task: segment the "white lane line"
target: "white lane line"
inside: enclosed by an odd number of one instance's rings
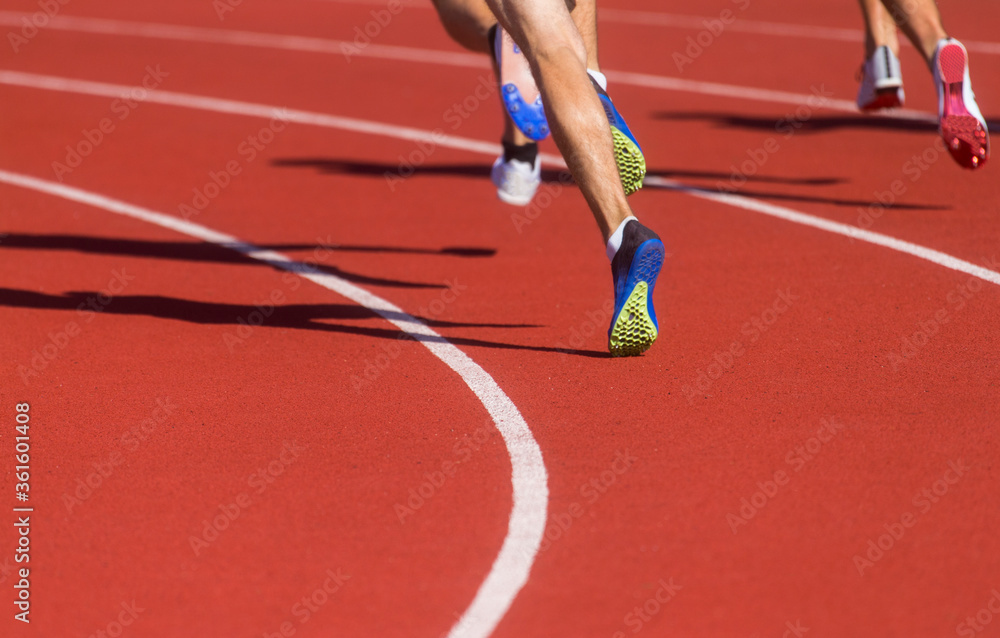
[[[125,93],[130,93],[131,100],[228,114],[271,119],[278,116],[286,121],[322,127],[383,136],[480,153],[497,154],[502,147],[498,144],[447,135],[439,130],[431,131],[346,117],[286,108],[277,106],[160,90],[152,90],[124,85],[10,71],[0,69],[0,84],[4,84],[51,91],[72,93],[111,98],[119,98]]]
[[[859,43],[864,42],[864,32],[859,28],[847,28],[825,27],[812,25],[751,20],[740,17],[736,20],[726,25],[724,30],[763,35]],[[620,9],[598,8],[598,22],[627,24],[641,26],[667,27],[700,31],[707,28],[706,23],[719,20],[719,16],[696,16],[657,12]],[[1000,54],[1000,43],[962,40],[968,50],[991,54]],[[409,8],[433,9],[433,5],[430,1],[408,0],[400,0],[402,6]],[[376,4],[385,5],[385,0],[323,0],[321,1],[343,4]],[[737,6],[730,11],[738,17]],[[900,42],[907,47],[911,45],[905,39]]]
[[[850,29],[748,20],[739,16],[738,5],[728,9],[737,19],[723,26],[725,30],[774,36],[799,37],[850,42],[863,42],[864,37],[862,29]],[[599,21],[648,26],[661,26],[681,29],[704,30],[709,22],[718,22],[720,17],[697,16],[645,11],[599,8]]]
[[[351,42],[318,38],[161,24],[65,16],[59,15],[50,19],[47,28],[75,32],[264,48],[348,56],[344,49],[350,50],[350,57],[363,57],[481,69],[489,69],[490,65],[485,55],[376,44],[372,43],[360,48]],[[815,95],[648,74],[606,70],[606,74],[612,82],[640,87],[763,102],[811,106],[817,100]],[[906,109],[873,114],[882,117],[937,122],[931,115]],[[857,114],[857,108],[853,101],[824,98],[821,108]],[[15,25],[23,14],[0,10],[0,25]]]
[[[412,61],[466,67],[491,68],[487,58],[478,54],[421,49],[371,43],[359,48],[354,42],[303,36],[275,34],[166,24],[58,15],[50,18],[44,29],[95,34],[244,46],[326,54],[347,55],[346,51],[351,51],[350,56],[359,55],[404,61]],[[0,11],[0,26],[18,27],[29,13]]]
[[[682,92],[687,92],[728,98],[805,106],[811,109],[823,109],[860,115],[858,108],[853,100],[836,99],[826,96],[823,85],[815,86],[813,95],[712,82],[683,79],[674,77],[608,70],[605,73],[610,82],[643,87]],[[869,113],[865,115],[936,123],[937,119],[928,113],[906,109],[895,109],[891,111]]]
[[[277,106],[235,101],[203,96],[153,90],[147,92],[147,101],[184,108],[270,119],[279,111],[292,122],[353,132],[360,132],[407,140],[421,140],[447,147],[493,156],[500,152],[501,145],[457,136],[444,135],[437,131],[429,131],[319,113],[281,108]],[[787,208],[733,194],[717,193],[657,177],[647,177],[645,183],[657,187],[680,190],[695,196],[747,210],[764,214],[906,253],[956,271],[963,272],[1000,285],[997,273],[934,250],[881,234],[842,224]],[[0,84],[11,84],[32,88],[116,98],[133,87],[0,70]],[[542,154],[543,162],[564,168],[565,164],[560,157]]]
[[[1000,273],[982,267],[939,251],[889,236],[804,213],[788,208],[729,193],[718,192],[687,185],[661,177],[647,177],[644,181],[645,185],[679,191],[700,198],[759,213],[887,248],[919,258],[955,271],[962,272],[1000,286]]]
[[[548,502],[547,474],[540,448],[518,409],[490,375],[468,356],[429,327],[391,303],[334,275],[326,273],[274,251],[265,250],[231,236],[194,223],[88,191],[25,175],[0,170],[0,182],[46,194],[136,219],[232,250],[276,268],[294,273],[373,311],[419,341],[436,357],[458,374],[487,410],[504,440],[512,465],[513,504],[507,534],[499,553],[473,601],[448,635],[452,638],[487,638],[503,617],[526,582],[538,551],[546,523]]]
[[[824,40],[859,43],[864,41],[864,32],[859,28],[844,28],[826,27],[811,25],[752,20],[741,17],[725,26],[725,30],[772,36],[805,38],[813,40]],[[700,31],[706,29],[706,22],[719,20],[719,16],[699,16],[621,9],[598,8],[598,22],[628,24],[642,26],[657,26]],[[993,54],[1000,54],[1000,43],[963,40],[963,44],[971,51]],[[429,1],[401,0],[402,6],[425,9],[430,9],[434,6]],[[376,4],[385,5],[385,0],[322,0],[343,4]],[[734,15],[738,15],[737,6],[730,9]],[[902,39],[901,44],[909,46],[909,42]]]
[[[864,31],[860,28],[853,29],[751,20],[740,17],[735,9],[730,9],[737,19],[724,26],[724,30],[771,36],[804,38],[812,40],[824,40],[860,43],[864,41]],[[695,16],[643,11],[601,8],[599,12],[599,21],[648,26],[661,26],[693,30],[706,30],[708,22],[718,21],[720,16]],[[989,54],[1000,54],[1000,43],[979,41],[961,40],[968,50]],[[902,44],[909,45],[908,41],[901,39]],[[858,24],[862,23],[859,15]]]

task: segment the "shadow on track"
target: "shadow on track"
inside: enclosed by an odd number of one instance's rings
[[[836,116],[814,116],[800,120],[783,116],[776,118],[768,116],[758,117],[732,113],[718,112],[658,111],[651,114],[654,119],[680,121],[703,121],[715,124],[718,128],[738,128],[782,134],[786,131],[790,132],[819,133],[846,129],[933,133],[937,133],[937,123],[931,122],[863,114]]]
[[[158,241],[64,235],[8,234],[0,244],[0,249],[9,248],[76,251],[74,252],[177,260],[207,263],[239,264],[251,266],[269,266],[264,262],[247,257],[239,253],[210,243]],[[493,257],[496,249],[468,247],[449,247],[438,249],[380,246],[292,244],[264,244],[257,247],[267,250],[283,251],[342,252],[390,253],[451,256],[467,258]],[[315,258],[308,263],[321,271],[354,283],[388,287],[431,289],[440,289],[446,287],[442,284],[421,283],[376,277],[347,271],[339,267],[321,263]]]
[[[865,208],[882,205],[876,200],[862,200],[806,195],[800,195],[767,191],[753,191],[740,188],[702,188],[710,192],[724,192],[752,199],[815,203],[846,207],[854,207]],[[889,207],[895,210],[925,210],[930,211],[951,210],[953,206],[948,206],[929,204],[907,204],[895,202]]]
[[[392,164],[333,158],[286,158],[272,160],[272,165],[284,167],[312,168],[321,173],[354,175],[383,178],[388,174],[392,179],[396,179],[399,168],[398,164]],[[414,166],[412,175],[447,176],[488,179],[490,174],[490,165],[460,164],[437,164]],[[828,177],[810,178],[764,176],[747,176],[748,181],[784,184],[820,186],[842,184],[847,179]],[[729,179],[730,173],[663,168],[658,169],[648,168],[648,174],[667,178]],[[567,171],[543,168],[541,172],[542,181],[548,183],[561,183],[569,185],[574,183]]]
[[[383,179],[387,174],[393,179],[401,179],[398,174],[398,165],[329,158],[288,158],[272,160],[272,164],[278,166],[311,168],[323,173],[351,174]],[[847,199],[824,196],[803,195],[768,191],[749,191],[738,188],[732,189],[723,184],[715,188],[754,199],[826,204],[848,207],[868,207],[878,203],[872,200]],[[468,164],[440,164],[414,167],[410,176],[425,175],[443,175],[489,179],[489,166]],[[804,178],[737,174],[747,182],[797,186],[827,186],[843,184],[849,181],[843,178],[827,177]],[[729,181],[735,174],[723,172],[659,169],[647,170],[649,176],[669,178],[712,179],[719,181]],[[548,183],[573,184],[568,174],[563,171],[542,169],[542,181]],[[915,204],[907,204],[898,202],[893,204],[893,208],[899,210],[949,210],[951,206]]]
[[[324,320],[356,321],[363,320],[382,320],[381,316],[363,307],[350,304],[297,304],[266,306],[205,302],[151,295],[121,296],[110,297],[104,293],[75,291],[57,295],[0,287],[0,306],[49,310],[77,311],[81,321],[92,320],[98,314],[156,317],[206,325],[251,326],[255,328],[285,328],[349,334],[396,340],[405,334],[395,328],[378,328],[325,322]],[[431,337],[418,335],[410,338],[423,342],[449,342],[454,345],[555,353],[597,358],[610,358],[610,354],[605,352],[512,344],[465,337]],[[539,326],[531,324],[477,323],[453,322],[411,315],[432,328],[534,328]],[[392,319],[405,319],[407,315],[390,313]],[[259,315],[261,323],[250,319],[253,314]]]
[[[745,175],[747,182],[812,186],[829,186],[847,183],[847,179],[830,177],[806,177],[802,178],[794,177],[764,176],[766,175]],[[694,179],[729,180],[733,173],[712,171],[698,171],[682,169],[647,169],[647,175],[670,179],[677,179],[681,178]]]
[[[444,176],[479,179],[490,179],[491,164],[425,164],[410,167],[413,171],[404,177],[400,172],[400,164],[378,163],[336,158],[307,157],[305,158],[279,158],[271,161],[271,165],[279,167],[313,169],[320,173],[331,174],[346,174],[378,178],[404,179],[414,175],[429,176]],[[541,173],[542,181],[549,183],[560,182],[568,184],[573,182],[567,171],[543,168]]]

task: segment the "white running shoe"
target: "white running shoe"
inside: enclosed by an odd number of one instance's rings
[[[856,101],[859,109],[863,111],[871,111],[880,109],[901,107],[905,100],[901,70],[899,59],[888,46],[879,46],[872,57],[866,60],[860,71],[860,85]]]
[[[989,137],[986,123],[976,103],[970,80],[967,49],[958,41],[951,38],[939,41],[934,57],[933,72],[939,100],[939,111],[940,131],[943,141],[956,162],[968,169],[977,169],[989,159]]]
[[[523,206],[529,204],[536,192],[541,182],[541,170],[540,157],[536,157],[533,165],[516,159],[505,162],[502,154],[493,164],[491,172],[491,180],[497,188],[498,198],[508,204]]]

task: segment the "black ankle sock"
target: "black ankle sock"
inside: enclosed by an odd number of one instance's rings
[[[538,153],[538,143],[532,142],[522,145],[517,145],[511,144],[505,141],[502,141],[504,152],[504,161],[508,162],[512,160],[516,160],[531,164],[534,164],[536,158]]]
[[[495,64],[497,61],[496,57],[495,42],[496,36],[499,25],[495,24],[489,29],[487,38],[488,40],[488,47],[490,54]]]

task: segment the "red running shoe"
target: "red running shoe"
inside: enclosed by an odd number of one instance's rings
[[[952,38],[939,42],[934,58],[933,70],[939,101],[940,133],[947,148],[957,163],[965,168],[974,169],[981,167],[989,158],[989,137],[986,123],[976,103],[970,80],[967,49],[958,41]]]

